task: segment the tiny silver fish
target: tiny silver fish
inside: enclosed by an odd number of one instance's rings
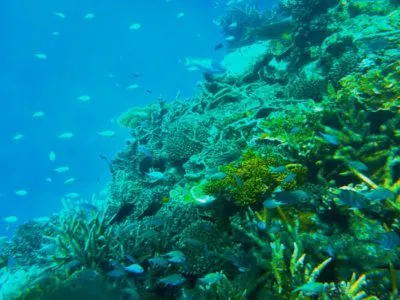
[[[177,286],[182,284],[187,280],[182,275],[175,273],[177,274],[173,274],[160,279],[159,282],[164,284],[167,286]]]

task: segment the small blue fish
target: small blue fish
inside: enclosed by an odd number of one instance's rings
[[[280,232],[282,230],[283,226],[281,222],[277,220],[273,220],[268,228],[267,227],[268,233],[272,234],[276,234]]]
[[[64,265],[65,268],[70,269],[75,269],[83,264],[82,263],[80,260],[74,259],[76,260],[73,260]]]
[[[123,277],[127,275],[127,272],[122,268],[117,268],[112,271],[108,272],[107,275],[108,276],[115,278],[119,278]]]
[[[164,284],[167,286],[177,286],[182,284],[187,280],[182,275],[178,274],[173,274],[171,275],[170,275],[160,279],[159,282]]]
[[[264,200],[263,204],[265,208],[270,209],[280,207],[282,205],[286,205],[286,203],[278,201],[277,201],[274,199],[269,199],[265,201]]]
[[[226,173],[222,172],[218,172],[214,174],[213,174],[208,177],[209,180],[220,180],[224,179],[227,175]]]
[[[329,256],[330,257],[335,258],[336,256],[336,254],[332,245],[329,244],[326,249],[326,251]]]
[[[210,223],[209,223],[205,222],[207,223],[202,223],[200,224],[199,229],[201,229],[203,231],[209,231],[213,228]]]
[[[238,175],[234,174],[233,175],[233,176],[237,185],[241,187],[243,186],[243,182],[242,180]]]
[[[367,208],[369,204],[367,199],[363,194],[350,190],[340,190],[340,192],[338,195],[334,195],[334,198],[336,198],[338,202],[338,205],[343,206],[349,207],[349,209],[363,209]]]
[[[326,134],[322,132],[320,132],[320,134],[328,144],[334,145],[336,146],[340,144],[339,139],[335,136],[330,134]]]
[[[299,127],[295,126],[297,127],[292,128],[290,132],[292,134],[296,134],[300,132],[301,131]]]
[[[187,238],[186,240],[185,238],[185,244],[190,245],[197,248],[203,248],[207,246],[208,245],[203,242],[199,240],[191,238]]]
[[[129,299],[134,300],[140,300],[140,297],[136,289],[137,288],[131,287],[126,287],[121,290],[122,292],[129,296]]]
[[[137,264],[133,264],[123,268],[125,269],[125,270],[131,273],[138,274],[142,274],[144,271],[143,267],[136,263]]]
[[[286,191],[278,192],[273,194],[273,197],[276,201],[288,204],[292,204],[303,203],[310,199],[310,195],[306,192],[302,190],[294,190],[292,191]]]
[[[327,286],[323,283],[319,282],[311,282],[302,285],[296,288],[292,293],[301,292],[305,294],[307,296],[311,296],[320,294],[325,291],[326,287]]]
[[[166,256],[168,260],[169,261],[173,263],[180,264],[185,262],[185,256],[183,252],[178,250],[174,251],[171,251],[163,256]]]
[[[257,224],[256,225],[258,229],[262,231],[266,230],[267,226],[266,222],[264,221],[259,221],[255,223]],[[266,208],[268,208],[267,206]]]
[[[290,173],[283,179],[282,184],[285,184],[293,182],[296,180],[296,176],[295,174],[291,172],[292,173]]]
[[[160,256],[156,256],[148,260],[148,261],[152,267],[160,267],[164,268],[168,267],[169,262],[168,261],[168,260]]]
[[[353,168],[361,172],[363,172],[368,171],[368,167],[363,162],[359,161],[349,161],[348,163],[349,167]]]
[[[279,166],[275,167],[269,167],[269,171],[273,173],[279,173],[277,174],[284,173],[288,170],[287,169],[286,166]]]
[[[137,150],[138,152],[142,154],[146,157],[152,157],[152,155],[151,151],[147,146],[143,145],[138,145]]]
[[[223,273],[215,272],[217,273],[211,273],[207,274],[198,280],[203,284],[208,285],[212,285],[219,281],[223,279],[225,277],[221,274]]]
[[[130,255],[125,255],[125,259],[126,258],[132,263],[136,263],[136,259]]]
[[[389,251],[393,250],[399,246],[400,244],[400,237],[396,232],[392,231],[390,231],[382,234],[380,239],[376,241],[380,248],[381,248],[384,250]]]
[[[387,189],[383,188],[377,188],[364,194],[367,199],[371,201],[381,201],[393,196],[394,196],[394,193],[391,191]]]
[[[304,202],[310,198],[309,194],[301,190],[295,190],[293,191],[287,191],[277,192],[272,195],[272,197],[263,202],[265,208],[275,208],[279,207],[283,205],[291,205]]]

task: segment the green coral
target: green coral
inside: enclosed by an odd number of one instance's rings
[[[368,110],[389,109],[397,107],[400,103],[400,87],[399,83],[400,77],[400,62],[395,62],[383,68],[370,69],[367,73],[362,75],[358,74],[352,74],[342,78],[340,82],[341,88],[337,94],[337,101],[344,102],[355,99],[365,105],[366,105]]]
[[[208,181],[205,185],[204,189],[205,193],[218,196],[222,195],[229,199],[232,199],[235,204],[239,206],[249,206],[263,201],[266,194],[271,193],[279,186],[285,189],[293,189],[304,181],[306,172],[306,168],[297,164],[291,164],[276,155],[271,155],[263,157],[252,151],[246,151],[239,162],[234,162],[224,167],[223,170],[227,176],[222,179]],[[285,171],[279,172],[273,171],[277,167],[283,167]],[[291,180],[287,180],[288,176],[295,176]]]
[[[163,151],[166,157],[170,160],[176,162],[184,162],[188,160],[192,155],[199,153],[202,149],[207,140],[208,134],[205,124],[203,124],[193,117],[188,117],[177,122],[171,125],[166,136]]]
[[[393,10],[394,7],[390,4],[390,1],[386,0],[354,0],[350,2],[349,1],[348,8],[349,12],[353,15],[365,14],[370,15],[384,15],[388,13]]]
[[[107,227],[105,219],[105,213],[95,212],[87,217],[84,211],[79,210],[71,212],[60,218],[60,224],[54,227],[57,233],[56,238],[48,237],[49,240],[54,240],[56,247],[56,253],[51,256],[52,264],[52,268],[60,268],[65,266],[72,262],[76,262],[76,264],[102,271],[102,266],[107,265],[109,258],[116,254],[116,250],[114,253],[110,250],[117,248],[118,244],[116,236],[112,234],[111,227]]]
[[[120,125],[131,129],[135,129],[137,127],[138,123],[149,119],[150,117],[151,111],[151,107],[134,107],[123,113],[118,119],[118,121]]]
[[[324,82],[322,79],[316,78],[297,78],[290,86],[290,92],[291,96],[297,99],[311,99],[316,101],[320,101],[322,98],[322,94],[323,90]]]

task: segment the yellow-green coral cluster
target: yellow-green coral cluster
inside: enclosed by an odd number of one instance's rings
[[[290,190],[295,188],[304,181],[305,177],[307,171],[305,167],[299,164],[292,164],[285,161],[281,158],[275,155],[263,157],[256,153],[251,151],[247,151],[239,162],[234,162],[222,168],[226,175],[224,179],[213,180],[206,183],[204,189],[207,194],[218,196],[223,196],[231,200],[236,204],[240,206],[249,206],[263,201],[265,196],[271,193],[279,186],[286,190]]]
[[[338,101],[343,102],[355,99],[366,105],[369,108],[373,110],[384,109],[390,109],[399,105],[400,103],[400,87],[399,83],[400,77],[400,63],[396,62],[383,69],[371,69],[365,74],[360,76],[360,74],[352,74],[343,78],[340,82],[342,88],[338,91],[337,98]]]
[[[348,7],[349,11],[353,14],[358,15],[358,14],[379,15],[384,15],[388,13],[392,9],[394,9],[394,7],[390,5],[387,5],[389,1],[383,0],[361,0],[357,1],[353,1],[349,2]]]
[[[149,119],[151,111],[150,107],[134,107],[123,113],[118,119],[119,124],[123,126],[128,128],[133,129],[136,127],[139,122]]]

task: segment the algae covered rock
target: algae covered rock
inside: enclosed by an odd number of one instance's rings
[[[364,14],[371,15],[383,15],[388,13],[394,9],[394,6],[392,5],[390,0],[354,0],[356,1],[351,1],[348,8],[350,13],[354,15]]]

